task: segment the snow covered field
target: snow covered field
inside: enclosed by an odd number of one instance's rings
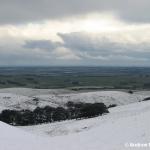
[[[139,102],[113,108],[109,109],[110,113],[101,117],[99,117],[83,120],[77,120],[58,122],[57,123],[25,127],[12,127],[1,122],[0,123],[0,150],[34,150],[32,149],[39,150],[73,150],[115,150],[136,149],[130,147],[126,148],[125,144],[134,143],[145,143],[145,144],[149,142],[150,132],[150,125],[149,127],[150,121],[149,117],[150,115],[150,101],[143,102]],[[136,148],[138,149],[150,149],[147,147],[145,148]]]
[[[56,107],[62,105],[67,101],[84,102],[103,102],[107,105],[112,104],[116,104],[119,106],[109,109],[109,114],[94,118],[82,120],[72,120],[53,123],[49,124],[45,124],[33,126],[19,127],[13,127],[4,123],[0,122],[0,150],[66,150],[115,150],[136,149],[128,146],[128,144],[132,143],[136,144],[138,143],[145,144],[149,144],[150,130],[150,118],[149,120],[150,112],[150,101],[141,101],[145,98],[150,96],[150,91],[138,91],[131,94],[121,91],[107,91],[85,92],[80,93],[62,89],[56,90],[51,90],[25,89],[12,88],[8,89],[0,89],[0,110],[7,109],[33,109],[38,106],[43,106],[48,105]],[[39,100],[38,104],[33,100],[36,96]],[[139,149],[150,149],[148,146],[145,148],[136,148]]]
[[[135,94],[130,94],[126,92],[122,91],[106,91],[86,92],[74,92],[69,90],[63,89],[38,89],[18,88],[10,88],[6,89],[0,89],[0,112],[4,109],[28,109],[32,110],[36,108],[37,106],[42,107],[48,105],[53,107],[64,106],[65,103],[69,101],[78,102],[88,102],[92,103],[97,102],[102,102],[106,104],[107,106],[111,104],[123,105],[136,102],[141,101],[145,98],[150,96],[150,92],[146,91],[138,92],[133,93]],[[33,99],[37,98],[38,102]]]

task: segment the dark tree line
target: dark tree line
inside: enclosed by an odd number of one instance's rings
[[[69,102],[66,104],[66,108],[60,107],[54,108],[49,106],[45,106],[44,108],[37,107],[36,109],[32,111],[28,110],[23,110],[19,111],[15,110],[3,110],[0,115],[0,120],[4,122],[9,124],[18,126],[33,125],[44,123],[59,121],[63,120],[74,119],[86,118],[95,117],[104,113],[108,113],[108,110],[104,103],[93,103],[95,104],[87,103],[77,103]]]

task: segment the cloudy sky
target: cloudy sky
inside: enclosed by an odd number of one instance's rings
[[[67,65],[98,66],[102,65],[109,66],[150,66],[150,0],[0,0],[0,66],[45,66]]]

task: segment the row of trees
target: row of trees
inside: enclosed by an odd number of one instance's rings
[[[94,117],[100,115],[101,115],[104,113],[108,113],[108,110],[104,103],[93,103],[95,104],[87,103],[77,103],[69,102],[66,104],[66,108],[60,107],[55,108],[48,106],[41,108],[37,107],[36,109],[32,111],[28,110],[16,111],[18,110],[3,110],[1,114],[0,115],[0,120],[9,124],[18,126],[33,125],[44,123],[59,121],[63,120],[74,119],[87,118]]]

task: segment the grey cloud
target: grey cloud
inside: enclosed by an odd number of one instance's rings
[[[44,50],[48,50],[52,48],[54,53],[55,49],[60,48],[60,49],[63,47],[71,50],[75,54],[79,57],[82,59],[77,61],[73,60],[68,64],[89,65],[148,65],[150,61],[150,53],[149,48],[150,50],[150,44],[145,45],[144,43],[142,44],[135,44],[127,43],[129,44],[124,44],[120,42],[115,42],[107,37],[107,35],[103,37],[95,36],[93,39],[90,34],[84,33],[71,33],[67,34],[58,34],[62,39],[64,44],[60,43],[47,41],[31,41],[26,43],[27,47],[32,49],[35,48],[39,48]],[[64,59],[65,60],[58,60],[54,54],[49,51],[48,55],[52,55],[52,58],[56,58],[57,59],[53,59],[53,63],[56,64],[67,65],[68,61]]]
[[[0,0],[0,23],[3,24],[21,23],[28,22],[40,21],[46,19],[54,19],[64,17],[80,14],[78,15],[93,12],[103,12],[108,11],[116,13],[119,16],[123,19],[128,20],[126,21],[141,22],[149,22],[150,20],[150,11],[149,7],[150,5],[150,1],[148,0],[125,0],[127,1],[121,0],[69,0],[23,0],[12,0],[14,1],[6,0]]]
[[[0,66],[54,66],[61,65],[59,66],[68,65],[79,65],[82,63],[77,60],[72,61],[63,59],[57,59],[55,55],[54,55],[50,52],[45,52],[41,53],[40,51],[36,51],[33,49],[21,48],[21,47],[17,49],[12,48],[0,49]]]
[[[0,49],[0,66],[38,66],[51,65],[55,65],[55,59],[51,54],[50,52],[40,51],[35,51],[34,49],[30,49],[21,47],[4,47]]]
[[[102,56],[107,59],[102,59],[98,56],[101,56],[101,52],[97,53],[97,55],[91,54],[93,53],[85,52],[89,55],[84,55],[86,54],[81,51],[80,52],[82,53],[78,53],[79,57],[81,57],[81,60],[76,60],[72,59],[66,60],[68,59],[60,59],[56,57],[53,53],[47,51],[42,53],[40,51],[36,51],[33,49],[21,48],[21,47],[18,49],[9,49],[8,51],[8,48],[4,49],[3,52],[0,50],[0,65],[14,66],[40,66],[44,65],[48,66],[59,65],[86,65],[84,66],[93,65],[107,65],[116,66],[114,65],[121,66],[149,66],[150,61],[148,57],[150,56],[150,53],[129,53],[129,52],[125,54],[114,54],[113,52],[108,55]],[[112,51],[114,50],[112,49],[111,49]]]
[[[90,34],[84,33],[72,33],[68,34],[58,34],[62,39],[64,42],[64,46],[70,49],[80,52],[86,52],[93,56],[97,56],[98,54],[102,56],[106,56],[118,53],[119,55],[120,51],[122,54],[122,50],[124,51],[126,47],[127,46],[123,47],[123,44],[117,43],[113,41],[112,41],[108,38],[104,36],[99,35],[99,36],[97,35],[93,38]]]
[[[82,33],[72,33],[68,34],[59,34],[59,35],[62,39],[64,42],[64,46],[77,52],[80,57],[82,57],[82,60],[89,63],[99,64],[112,65],[147,65],[150,61],[150,50],[149,52],[150,46],[150,42],[149,44],[139,43],[135,44],[131,43],[125,44],[119,41],[115,42],[114,43],[113,38],[111,39],[106,36],[96,35],[94,39],[90,34]]]
[[[26,41],[24,45],[23,46],[23,47],[33,49],[39,48],[40,49],[48,50],[52,50],[62,45],[61,43],[57,42],[52,42],[49,40],[31,40],[29,41],[30,40]]]

